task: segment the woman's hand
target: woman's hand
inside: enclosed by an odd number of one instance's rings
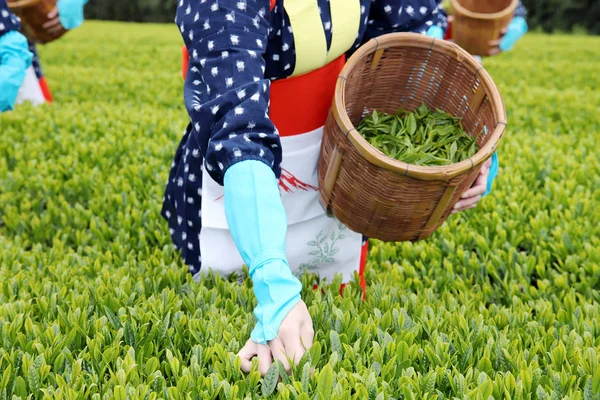
[[[470,209],[475,208],[487,190],[489,171],[493,159],[489,158],[483,165],[480,171],[480,173],[472,187],[465,192],[461,197],[461,199],[454,207],[452,214],[453,214]]]
[[[289,312],[281,324],[276,338],[272,340],[266,345],[261,345],[249,339],[245,345],[238,354],[241,358],[242,362],[242,369],[245,373],[250,372],[252,365],[252,358],[258,357],[259,361],[258,365],[261,376],[265,375],[274,360],[280,360],[288,373],[291,369],[288,358],[297,365],[305,352],[311,348],[314,338],[314,333],[312,319],[304,302],[300,301]]]
[[[48,15],[48,21],[41,26],[46,32],[50,34],[54,34],[58,32],[63,29],[59,16],[58,8],[54,7]]]
[[[507,27],[501,31],[500,38],[489,42],[490,48],[488,55],[492,56],[500,53],[508,51],[512,49],[518,40],[526,34],[528,30],[528,26],[526,20],[522,17],[515,17]]]
[[[272,354],[270,348],[266,345],[259,344],[250,339],[249,338],[243,348],[239,351],[238,355],[241,359],[241,368],[243,372],[247,373],[251,372],[252,366],[252,360],[254,357],[258,357],[258,370],[263,378],[272,364],[273,360]]]
[[[272,353],[274,360],[280,360],[283,364],[286,370],[290,371],[290,366],[288,362],[288,358],[297,365],[305,352],[311,348],[314,338],[314,333],[312,319],[304,302],[300,301],[287,315],[281,324],[276,338],[268,343],[268,345]]]
[[[503,28],[500,33],[500,38],[497,39],[489,42],[490,49],[488,53],[489,56],[499,55],[502,51],[500,47],[500,45],[503,39],[507,32],[508,28]]]

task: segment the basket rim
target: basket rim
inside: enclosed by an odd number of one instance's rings
[[[488,72],[467,52],[456,44],[431,38],[421,34],[411,33],[392,33],[372,39],[356,51],[349,59],[338,78],[332,108],[332,112],[337,125],[342,131],[347,133],[348,140],[361,154],[369,162],[384,169],[418,179],[427,181],[436,180],[448,180],[461,175],[483,164],[495,151],[505,131],[507,117],[503,100],[498,89]],[[363,138],[352,123],[346,112],[345,92],[347,79],[350,73],[361,59],[377,51],[399,46],[424,48],[451,56],[459,62],[466,64],[473,74],[478,74],[482,84],[488,93],[495,117],[498,122],[486,144],[472,157],[461,162],[444,166],[418,166],[390,158],[374,147]]]
[[[35,5],[41,1],[42,0],[18,0],[14,1],[8,0],[7,3],[8,7],[13,10],[27,8]]]
[[[458,0],[451,0],[451,4],[453,11],[456,10],[461,14],[467,17],[475,19],[486,20],[494,20],[501,19],[505,17],[510,14],[511,15],[513,14],[518,5],[518,0],[512,0],[510,5],[505,9],[501,11],[494,13],[477,13],[469,10],[460,4]]]

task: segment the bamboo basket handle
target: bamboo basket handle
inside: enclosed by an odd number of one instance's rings
[[[9,0],[8,4],[9,8],[13,8],[15,9],[19,8],[24,8],[32,6],[38,3],[41,0],[17,0],[19,1],[11,2]]]
[[[341,164],[343,155],[339,147],[336,145],[333,150],[330,160],[330,163],[327,169],[323,182],[323,189],[321,192],[321,206],[326,210],[327,215],[331,216],[332,214],[330,209],[331,199]]]
[[[431,215],[425,226],[421,231],[419,235],[419,239],[423,239],[429,236],[425,233],[429,230],[434,228],[439,222],[444,212],[448,207],[453,196],[457,189],[457,185],[449,185],[444,192],[434,211]]]

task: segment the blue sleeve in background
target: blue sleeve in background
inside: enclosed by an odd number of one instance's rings
[[[57,5],[59,16],[60,21],[64,28],[69,30],[74,29],[82,25],[84,21],[84,6],[89,0],[58,0]]]
[[[499,46],[501,51],[508,51],[512,49],[517,41],[528,32],[528,25],[526,21],[523,17],[515,17],[511,22],[508,27],[506,33],[502,39]]]
[[[492,163],[490,167],[489,172],[487,184],[487,189],[483,196],[485,196],[491,193],[493,185],[493,183],[495,179],[498,174],[499,166],[499,159],[497,153],[495,152],[492,157]]]
[[[444,36],[444,32],[442,28],[436,25],[432,25],[427,31],[426,35],[433,38],[441,40],[443,40]]]

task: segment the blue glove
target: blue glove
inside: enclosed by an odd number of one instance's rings
[[[489,169],[489,172],[487,184],[487,189],[483,196],[485,196],[491,193],[493,185],[493,183],[498,173],[499,165],[499,161],[497,153],[495,152],[492,157],[492,161],[491,165]]]
[[[254,311],[258,322],[251,334],[251,339],[260,344],[265,344],[276,337],[281,323],[288,313],[301,299],[300,293],[302,288],[300,281],[292,274],[285,253],[285,239],[287,228],[287,217],[281,199],[277,180],[272,170],[261,161],[246,160],[231,166],[224,175],[224,198],[226,218],[234,241],[244,261],[249,268],[249,272],[258,304]]]
[[[435,25],[434,25],[427,30],[426,35],[433,38],[441,40],[443,40],[444,36],[444,31],[439,26]]]
[[[528,25],[526,21],[523,17],[515,17],[507,27],[507,32],[501,40],[499,46],[500,50],[504,51],[508,51],[512,49],[516,42],[523,36],[527,33],[528,29]]]
[[[64,28],[68,30],[74,29],[82,25],[84,18],[84,11],[83,13],[84,6],[89,0],[58,0],[57,4],[59,19]]]
[[[22,34],[16,31],[10,31],[0,37],[0,112],[11,110],[13,109],[20,88],[25,78],[26,71],[31,64],[33,55],[29,50],[27,40]]]

